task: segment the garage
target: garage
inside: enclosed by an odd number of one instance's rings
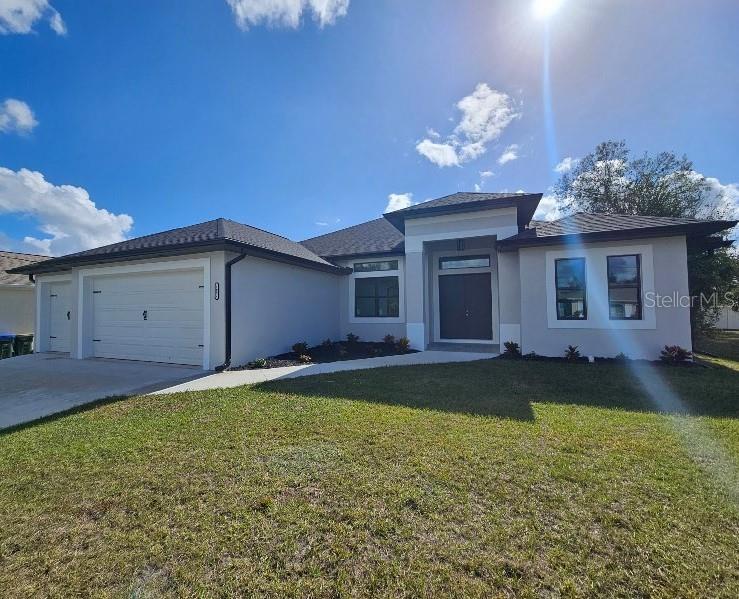
[[[48,284],[49,298],[48,306],[49,316],[49,334],[48,351],[55,352],[70,352],[71,325],[71,284],[68,282],[60,282]]]
[[[199,365],[203,364],[204,340],[204,269],[126,274],[117,274],[92,278],[92,350],[94,357],[137,360],[165,363]]]

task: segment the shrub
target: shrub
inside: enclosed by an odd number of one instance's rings
[[[410,342],[408,338],[406,337],[402,337],[397,340],[397,348],[400,353],[407,353],[410,348]]]
[[[348,351],[346,348],[342,347],[340,347],[338,352],[340,357],[344,358],[345,357],[348,355]]]
[[[394,345],[395,343],[395,339],[394,335],[390,334],[388,334],[384,336],[383,341],[385,344],[390,345]]]
[[[300,354],[298,358],[299,361],[303,363],[308,363],[312,362],[312,358],[309,355],[305,354]]]
[[[581,357],[580,353],[578,349],[579,346],[568,345],[568,346],[565,352],[565,358],[570,361],[577,361]]]
[[[504,357],[509,358],[519,358],[522,356],[519,344],[515,342],[511,341],[506,341],[504,344],[505,349],[503,353]]]
[[[348,343],[350,344],[354,344],[358,342],[359,340],[359,336],[354,334],[350,332],[350,333],[347,334],[346,338]]]
[[[299,356],[307,354],[308,350],[308,346],[307,342],[303,341],[301,342],[297,342],[292,345],[292,351]]]
[[[327,338],[323,340],[321,344],[323,348],[328,348],[332,347],[333,343],[331,339],[329,338]]]
[[[683,363],[692,359],[692,353],[678,345],[669,346],[665,345],[664,349],[661,351],[660,360],[665,363],[674,364]]]
[[[375,356],[378,356],[382,354],[382,349],[381,349],[378,347],[374,347],[371,349],[371,353]]]
[[[617,361],[621,362],[625,362],[629,360],[629,356],[622,352],[619,353],[613,358]]]
[[[254,368],[265,368],[267,365],[267,360],[264,358],[258,358],[253,361],[249,364]]]

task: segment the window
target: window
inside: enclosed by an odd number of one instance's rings
[[[398,260],[389,260],[385,261],[367,262],[354,263],[354,272],[368,272],[389,271],[398,270]]]
[[[399,317],[399,285],[397,276],[391,277],[368,277],[355,279],[355,317]]]
[[[490,257],[487,255],[480,255],[476,256],[443,257],[439,259],[439,269],[442,270],[454,269],[473,268],[485,268],[490,266]]]
[[[584,258],[569,258],[555,260],[555,276],[557,320],[587,320],[586,290],[586,263]]]
[[[642,316],[640,255],[623,255],[621,256],[607,256],[607,263],[609,315],[610,320],[641,320]]]

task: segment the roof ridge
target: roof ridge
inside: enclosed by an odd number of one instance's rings
[[[0,250],[0,254],[11,254],[15,256],[19,256],[34,257],[48,259],[52,258],[52,256],[36,254],[32,254],[24,252],[16,252],[9,250]]]
[[[222,221],[233,223],[237,225],[260,231],[264,233],[278,237],[294,243],[299,243],[283,235],[258,227],[237,221],[233,220],[234,219],[223,218]],[[225,230],[223,234],[225,237]]]

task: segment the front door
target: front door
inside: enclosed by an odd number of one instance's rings
[[[439,295],[440,339],[469,340],[492,340],[492,307],[491,273],[439,275]]]

